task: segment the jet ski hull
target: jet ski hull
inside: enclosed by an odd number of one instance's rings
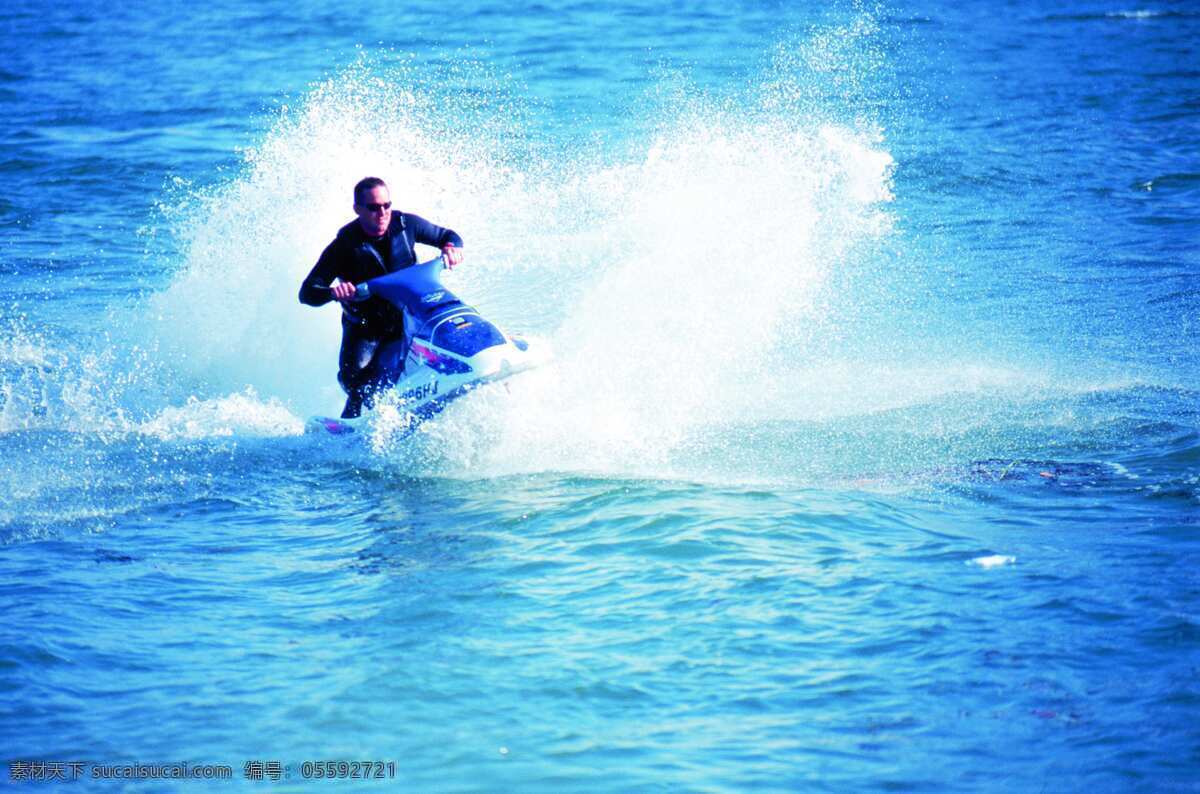
[[[407,338],[379,350],[374,365],[377,373],[368,389],[368,407],[389,404],[413,417],[412,427],[441,411],[448,403],[489,382],[498,381],[540,365],[549,357],[544,343],[506,334],[481,316],[477,310],[462,303],[440,283],[441,259],[434,260],[368,282],[364,293],[377,295],[405,309]],[[309,419],[308,430],[337,436],[355,433],[370,419],[370,411],[353,420],[319,416]]]

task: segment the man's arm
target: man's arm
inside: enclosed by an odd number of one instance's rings
[[[318,261],[302,283],[299,294],[299,299],[301,303],[312,306],[321,306],[331,301],[335,297],[330,288],[331,284],[337,277],[337,268],[338,252],[336,251],[337,241],[335,240],[324,249]]]
[[[447,258],[447,264],[452,267],[458,264],[461,260],[461,250],[463,243],[461,236],[451,229],[434,224],[416,215],[406,214],[406,222],[413,231],[415,241],[439,248]]]

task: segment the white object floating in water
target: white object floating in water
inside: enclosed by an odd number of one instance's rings
[[[1016,560],[1015,556],[997,555],[991,555],[989,556],[979,557],[968,561],[967,564],[974,565],[987,569],[1007,565],[1014,564]]]

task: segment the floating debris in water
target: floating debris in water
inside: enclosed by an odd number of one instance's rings
[[[975,558],[968,561],[967,564],[974,565],[987,569],[1007,565],[1014,564],[1016,560],[1015,556],[999,555],[992,555]]]

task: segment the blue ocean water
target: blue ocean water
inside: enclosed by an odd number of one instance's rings
[[[771,2],[342,5],[296,2],[107,5],[17,3],[0,18],[0,175],[0,764],[14,790],[59,790],[45,764],[83,763],[76,786],[105,790],[721,791],[1192,791],[1200,789],[1200,148],[1200,11],[1190,2],[796,4]],[[337,313],[298,305],[297,285],[350,211],[349,186],[368,173],[388,178],[398,205],[461,231],[468,253],[451,286],[504,327],[540,336],[556,351],[552,365],[473,395],[406,437],[385,417],[353,443],[303,434],[307,416],[337,412]],[[228,765],[233,781],[95,780],[96,765]],[[311,761],[383,761],[382,780],[315,780]]]

